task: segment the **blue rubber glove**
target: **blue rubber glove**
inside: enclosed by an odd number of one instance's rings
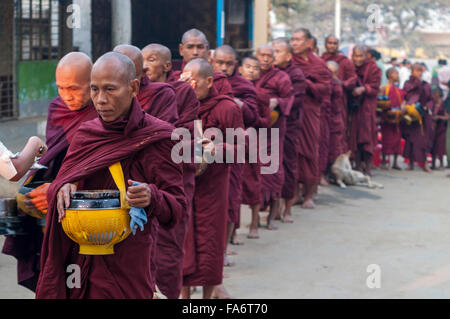
[[[130,223],[130,227],[133,233],[135,236],[138,226],[142,232],[144,230],[144,226],[147,222],[147,215],[144,209],[142,208],[131,207],[129,213],[131,218]],[[140,184],[136,182],[135,182],[131,185],[133,186],[137,186]]]

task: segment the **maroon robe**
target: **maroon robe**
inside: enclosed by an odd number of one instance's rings
[[[256,82],[256,90],[259,103],[270,105],[270,98],[274,98],[278,99],[279,118],[267,131],[267,138],[266,149],[262,149],[262,154],[271,154],[273,147],[278,148],[279,154],[279,166],[277,172],[272,174],[262,174],[262,181],[261,188],[262,192],[261,205],[262,210],[273,200],[277,200],[281,198],[281,194],[284,183],[284,170],[283,166],[284,140],[286,132],[286,121],[290,114],[294,100],[294,90],[289,75],[277,68],[272,68],[265,72],[261,71],[261,76]],[[275,145],[271,145],[271,129],[279,129],[279,138],[275,141]],[[262,166],[269,166],[270,162]]]
[[[137,99],[144,111],[157,118],[173,124],[178,120],[177,105],[176,92],[172,86],[166,83],[151,82],[146,74],[142,79],[140,85],[140,90]]]
[[[402,147],[401,142],[402,138],[402,134],[399,123],[392,123],[382,119],[381,125],[382,141],[382,153],[385,155],[391,155],[400,154]],[[389,90],[388,95],[390,102],[390,108],[399,108],[403,101],[405,95],[404,91],[395,86],[390,86]]]
[[[192,231],[187,233],[188,229],[192,230],[192,227],[188,227],[189,224],[193,225],[192,206],[195,184],[195,173],[196,167],[194,163],[183,163],[183,182],[186,199],[187,208],[176,225],[170,229],[160,227],[158,231],[157,249],[155,261],[156,273],[156,284],[161,292],[169,299],[175,299],[179,297],[182,285],[183,275],[194,273],[196,266],[196,260],[192,259],[183,263],[185,251],[191,251],[190,256],[195,255],[191,252],[195,249],[194,240],[194,235]],[[195,92],[189,84],[185,82],[178,81],[169,83],[175,88],[176,93],[179,119],[175,124],[176,127],[183,127],[188,129],[193,137],[194,120],[198,117],[199,102],[196,96]]]
[[[348,111],[347,104],[348,96],[352,91],[355,87],[358,80],[358,78],[356,74],[354,65],[350,59],[343,54],[339,52],[332,55],[325,52],[322,54],[322,58],[325,62],[330,61],[336,62],[339,66],[337,75],[338,79],[342,82],[344,103],[345,106],[343,115],[346,127],[348,120]],[[347,137],[345,143],[347,145]]]
[[[447,155],[446,148],[446,137],[448,121],[439,119],[435,120],[435,124],[433,144],[431,151],[432,157],[441,157]],[[443,108],[442,104],[436,104],[433,114],[442,116],[446,115],[445,109]]]
[[[365,88],[365,92],[359,98],[359,104],[356,110],[349,114],[350,121],[349,128],[350,132],[349,141],[349,146],[354,155],[358,151],[362,151],[371,156],[374,152],[377,138],[376,117],[377,96],[379,92],[381,80],[381,71],[374,61],[367,59],[361,66],[356,68],[356,72],[358,76],[360,86]]]
[[[284,169],[284,182],[282,190],[282,198],[289,199],[294,198],[294,192],[297,182],[297,177],[298,155],[297,151],[300,143],[299,139],[301,123],[302,102],[306,91],[306,79],[301,69],[291,61],[286,67],[280,69],[288,74],[290,78],[294,91],[294,100],[290,114],[287,118],[286,123],[286,132],[284,142],[283,167]]]
[[[242,203],[252,206],[260,203],[262,198],[261,193],[261,187],[262,179],[260,170],[261,168],[261,164],[258,157],[256,163],[252,163],[246,162],[244,166],[242,178]],[[263,128],[269,128],[271,120],[270,109],[268,104],[258,99],[257,101],[258,111],[255,119],[251,126],[253,128],[256,130],[256,139],[259,139],[258,129]],[[259,152],[259,144],[256,151]],[[252,84],[255,88],[255,85],[252,81]]]
[[[234,97],[240,99],[244,104],[241,109],[245,128],[250,127],[255,121],[258,115],[258,108],[256,92],[255,88],[252,82],[242,77],[239,73],[236,68],[232,76],[228,77],[228,81],[232,88]],[[240,207],[242,200],[242,177],[245,164],[236,163],[231,165],[230,172],[229,202],[228,217],[229,217],[228,222],[234,224],[237,230],[240,226]]]
[[[411,76],[409,80],[406,81],[403,88],[406,93],[405,100],[407,104],[412,104],[419,102],[426,111],[422,116],[423,127],[420,127],[420,123],[414,122],[410,125],[403,125],[403,133],[405,140],[404,152],[403,156],[411,161],[415,161],[420,163],[424,163],[428,154],[431,150],[433,138],[433,126],[432,119],[427,110],[433,110],[433,101],[431,85],[426,82]]]
[[[149,264],[155,238],[154,225],[159,222],[160,226],[171,227],[176,224],[185,206],[185,202],[182,181],[182,166],[173,162],[170,158],[171,150],[175,144],[171,139],[173,126],[143,112],[138,102],[134,98],[128,118],[121,118],[113,122],[107,123],[98,118],[83,124],[75,136],[57,177],[48,190],[49,209],[46,220],[47,226],[42,247],[41,270],[36,293],[36,298],[142,298],[151,299],[153,295],[154,278]],[[113,255],[97,256],[80,255],[76,244],[65,234],[58,220],[56,196],[58,191],[64,184],[78,182],[78,190],[99,189],[117,189],[107,167],[119,161],[122,164],[125,181],[131,179],[149,184],[152,196],[150,205],[145,209],[149,220],[143,231],[138,230],[135,236],[131,235],[120,243],[115,245]],[[66,288],[66,267],[70,264],[77,264],[81,269],[81,288]]]
[[[196,184],[194,198],[194,228],[193,232],[195,237],[195,256],[189,256],[190,252],[186,250],[185,260],[197,259],[197,268],[194,273],[184,276],[183,286],[207,286],[218,285],[222,283],[226,236],[226,229],[230,172],[229,166],[224,163],[210,163],[202,175],[196,177]],[[224,142],[226,139],[226,128],[243,128],[242,114],[239,108],[230,97],[223,95],[218,95],[216,89],[212,87],[207,98],[200,102],[199,116],[202,122],[203,131],[212,127],[219,129],[223,133]],[[216,144],[216,148],[222,147],[227,148],[227,143]]]
[[[48,150],[38,163],[48,167],[47,170],[32,171],[28,176],[24,185],[33,182],[52,182],[57,175],[67,151],[75,133],[82,123],[93,119],[97,117],[97,113],[92,103],[83,109],[76,111],[71,111],[59,96],[51,101],[49,106],[46,130],[46,143]],[[3,248],[2,253],[13,256],[17,259],[18,263],[17,269],[18,273],[18,284],[35,291],[40,269],[39,261],[43,236],[42,227],[37,224],[37,219],[26,214],[23,226],[26,232],[26,235],[7,236]]]
[[[347,151],[346,134],[346,120],[345,116],[346,110],[344,91],[340,80],[334,79],[332,81],[332,87],[331,106],[329,122],[330,134],[330,140],[329,145],[330,145],[328,157],[328,163],[334,163],[337,157]]]
[[[299,137],[300,141],[298,151],[299,155],[298,162],[298,181],[304,184],[315,185],[319,183],[320,176],[319,159],[319,148],[321,132],[320,126],[322,105],[329,102],[331,94],[331,83],[332,76],[324,61],[320,58],[315,56],[310,49],[308,56],[308,61],[304,60],[300,55],[293,55],[293,62],[301,68],[306,78],[307,87],[302,106],[303,111]]]

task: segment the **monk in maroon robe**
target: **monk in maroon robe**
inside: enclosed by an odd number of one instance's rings
[[[386,116],[384,116],[381,122],[382,144],[382,149],[383,159],[382,166],[388,168],[388,162],[385,157],[392,155],[394,156],[394,160],[392,168],[399,170],[401,169],[398,165],[397,160],[402,148],[402,135],[400,127],[400,123],[393,123],[387,120]],[[400,109],[404,99],[405,92],[394,85],[399,82],[399,72],[394,68],[389,68],[386,72],[386,76],[388,80],[388,83],[380,89],[380,94],[386,95],[389,97],[390,105],[390,109]]]
[[[258,239],[259,215],[261,199],[262,176],[261,175],[261,163],[258,156],[256,162],[246,162],[244,165],[242,183],[242,203],[250,206],[252,214],[252,220],[249,229],[248,239]],[[250,56],[243,59],[239,68],[239,72],[243,77],[249,81],[255,86],[255,82],[260,78],[260,63],[255,57]],[[271,118],[269,105],[257,100],[258,110],[255,120],[250,128],[255,130],[255,138],[259,140],[259,129],[270,127]],[[259,144],[255,151],[259,155]]]
[[[306,78],[307,87],[303,102],[302,122],[300,134],[299,152],[298,177],[299,182],[303,184],[303,192],[304,200],[302,208],[315,208],[313,197],[316,193],[320,178],[319,157],[320,131],[320,125],[321,111],[324,103],[328,103],[331,95],[331,83],[332,76],[324,61],[313,54],[310,48],[310,44],[312,36],[308,29],[301,29],[293,33],[291,40],[291,45],[294,51],[293,62],[301,68]]]
[[[38,162],[49,169],[30,172],[24,184],[26,186],[31,183],[43,185],[27,196],[31,197],[27,204],[30,209],[45,212],[48,208],[45,198],[49,183],[55,179],[75,133],[80,125],[84,122],[95,118],[97,114],[90,98],[90,76],[92,65],[90,58],[82,53],[74,52],[68,54],[59,61],[56,71],[56,84],[58,88],[59,97],[52,100],[49,106],[46,130],[46,142],[48,149],[47,153]],[[7,236],[2,252],[5,254],[14,256],[18,261],[18,283],[31,290],[35,291],[40,269],[39,262],[43,236],[42,229],[36,218],[26,215],[23,227],[26,231],[26,235]],[[39,208],[35,206],[33,202],[40,202]]]
[[[173,124],[178,120],[176,94],[174,88],[168,84],[164,83],[154,83],[149,80],[144,68],[144,61],[142,53],[137,47],[129,45],[119,45],[114,48],[114,51],[126,55],[135,63],[136,73],[140,82],[140,87],[137,99],[144,111],[153,116]]]
[[[197,268],[195,272],[184,277],[182,294],[182,298],[190,298],[190,286],[203,286],[203,298],[207,299],[211,298],[215,286],[221,285],[223,277],[223,271],[226,242],[226,232],[228,215],[230,168],[227,164],[214,162],[208,165],[205,171],[196,178],[196,183],[194,199],[194,222],[195,252],[197,263]],[[219,95],[213,85],[213,70],[210,64],[204,59],[194,59],[185,66],[186,78],[193,86],[200,103],[199,115],[202,122],[203,133],[209,128],[217,128],[223,136],[223,143],[217,143],[216,148],[223,148],[223,155],[227,151],[226,128],[243,128],[242,113],[237,105],[229,96]],[[185,259],[189,260],[192,258],[187,250]],[[214,146],[209,153],[214,156],[216,150]]]
[[[186,64],[192,60],[198,58],[202,58],[208,61],[209,43],[204,33],[196,29],[190,29],[183,34],[182,41],[179,45],[179,52],[183,59],[180,70],[173,70],[168,73],[168,81],[171,82],[179,80]],[[220,95],[227,95],[233,98],[233,92],[231,86],[227,80],[227,76],[220,72],[214,72],[214,86]]]
[[[291,213],[291,208],[294,202],[294,194],[298,193],[297,173],[299,140],[301,121],[302,103],[306,89],[306,79],[301,69],[292,62],[292,56],[293,52],[288,40],[284,38],[276,39],[272,44],[274,49],[274,65],[281,70],[285,72],[289,75],[294,91],[294,102],[290,113],[286,121],[286,133],[284,141],[284,148],[283,161],[284,175],[285,179],[282,191],[282,197],[284,200],[284,209],[281,217],[283,222],[292,223],[293,221]]]
[[[171,139],[173,126],[144,113],[135,98],[139,90],[139,84],[132,61],[128,57],[115,52],[106,54],[97,60],[93,67],[91,79],[91,96],[100,118],[82,124],[69,148],[68,153],[56,178],[48,190],[49,210],[47,216],[47,226],[42,249],[41,270],[36,293],[36,298],[153,298],[153,275],[150,269],[150,259],[155,238],[151,225],[158,222],[165,227],[171,227],[176,223],[185,207],[185,202],[182,181],[182,166],[173,162],[170,158],[171,150],[175,144]],[[64,232],[60,223],[65,216],[65,210],[70,204],[70,194],[76,190],[105,189],[115,189],[114,182],[108,171],[109,166],[120,161],[123,168],[124,177],[128,185],[126,199],[130,206],[144,209],[149,221],[144,228],[115,246],[113,255],[98,256],[82,255],[78,254],[78,247]],[[72,288],[66,286],[67,268],[71,263],[80,266],[80,286]],[[134,182],[139,182],[138,186],[132,186]]]
[[[436,169],[436,159],[439,159],[440,164],[438,170],[444,170],[443,156],[447,155],[446,148],[446,137],[447,131],[448,121],[450,117],[443,106],[443,94],[441,88],[437,88],[433,90],[433,97],[435,104],[433,112],[433,116],[434,126],[435,126],[433,143],[431,152],[432,156],[432,169]]]
[[[406,104],[414,104],[419,101],[424,111],[422,115],[422,124],[415,121],[409,125],[404,125],[403,132],[405,139],[404,157],[409,159],[409,169],[414,170],[414,162],[423,163],[423,170],[427,172],[431,172],[427,162],[427,157],[431,150],[433,135],[433,126],[432,119],[430,114],[433,108],[433,101],[431,85],[421,79],[423,72],[423,67],[418,62],[412,66],[410,79],[406,81],[403,88],[406,93],[405,98]]]
[[[357,86],[352,92],[352,98],[355,106],[349,115],[350,121],[349,127],[350,133],[349,142],[349,146],[354,156],[356,164],[356,169],[361,170],[365,173],[370,175],[372,162],[372,156],[375,150],[376,122],[376,114],[377,98],[380,87],[381,79],[381,71],[372,59],[367,59],[365,49],[360,46],[354,46],[352,58],[358,77],[358,82]]]
[[[330,135],[329,145],[330,145],[328,156],[328,163],[332,165],[338,156],[347,152],[346,133],[346,118],[345,116],[347,107],[345,103],[344,89],[341,81],[338,77],[339,69],[339,65],[331,60],[327,62],[327,66],[333,74],[333,79],[331,83],[332,87],[331,104],[329,121]]]
[[[190,251],[189,256],[196,256],[193,252],[195,248],[193,229],[192,205],[195,185],[195,163],[190,163],[183,163],[183,181],[186,198],[187,208],[177,225],[170,229],[162,227],[158,229],[157,249],[155,258],[156,276],[156,285],[163,295],[170,299],[175,299],[179,297],[183,282],[183,275],[192,274],[196,268],[196,262],[195,257],[185,261],[183,268],[183,262],[185,255],[185,251]],[[189,130],[192,136],[194,132],[194,120],[198,117],[199,102],[193,89],[187,82],[177,81],[168,83],[175,88],[177,98],[178,120],[175,124],[176,127],[183,127]],[[168,81],[168,73],[172,67],[170,50],[166,47],[159,44],[148,44],[142,51],[144,59],[144,68],[148,77],[151,82],[162,83]]]
[[[272,66],[274,61],[273,48],[268,45],[262,45],[257,49],[256,56],[260,63],[261,67],[261,72],[260,77],[256,82],[256,90],[259,103],[265,104],[269,106],[270,110],[277,114],[277,118],[273,122],[270,129],[268,130],[266,147],[267,151],[263,150],[263,153],[272,155],[272,152],[278,152],[278,169],[273,174],[262,174],[262,196],[261,205],[263,210],[270,205],[270,212],[267,221],[267,229],[274,230],[278,229],[273,222],[274,218],[280,214],[281,195],[284,183],[284,170],[283,166],[284,140],[286,133],[286,121],[290,114],[295,97],[291,81],[288,74]],[[278,137],[272,145],[272,129],[278,129]],[[268,166],[274,163],[267,163],[262,166]]]

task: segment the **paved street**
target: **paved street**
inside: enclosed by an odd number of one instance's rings
[[[435,172],[428,174],[418,171],[388,171],[376,170],[374,179],[386,188],[373,190],[356,187],[344,190],[331,186],[321,189],[316,211],[303,210],[296,206],[294,210],[295,224],[278,224],[279,231],[260,230],[260,240],[250,240],[245,237],[250,214],[247,208],[243,209],[242,226],[238,233],[246,245],[230,247],[239,253],[232,257],[237,265],[226,269],[224,283],[231,294],[237,298],[450,298],[450,199],[448,195],[450,179],[445,178],[446,172]],[[13,258],[0,254],[0,298],[32,298],[33,294],[16,285],[16,264]],[[369,289],[366,285],[366,278],[371,274],[366,271],[369,264],[378,264],[381,270],[381,289]],[[198,299],[201,293],[197,292],[193,297]]]

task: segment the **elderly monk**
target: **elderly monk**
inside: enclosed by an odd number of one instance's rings
[[[392,168],[399,170],[401,169],[398,165],[397,159],[399,154],[401,153],[402,143],[402,134],[399,123],[394,123],[387,121],[386,117],[384,117],[381,122],[382,144],[382,157],[383,155],[382,167],[387,168],[389,160],[386,160],[387,156],[393,155],[394,159]],[[400,108],[404,100],[405,92],[396,86],[399,80],[399,73],[393,66],[386,71],[386,76],[388,80],[387,84],[380,88],[380,94],[387,95],[389,98],[390,104],[390,108]]]
[[[144,68],[144,61],[143,56],[139,48],[131,45],[117,45],[113,51],[126,55],[134,62],[137,76],[140,81],[140,87],[137,99],[144,111],[153,116],[173,124],[178,120],[176,95],[173,87],[165,83],[155,83],[150,81]]]
[[[143,112],[136,99],[139,89],[139,84],[133,63],[127,56],[114,52],[110,52],[99,58],[93,67],[91,78],[91,96],[99,117],[82,125],[75,136],[57,176],[48,191],[49,207],[47,218],[47,228],[42,249],[41,270],[36,293],[36,298],[153,298],[154,287],[150,263],[155,235],[150,224],[157,223],[164,227],[170,227],[177,223],[185,204],[182,180],[182,164],[176,164],[170,159],[171,149],[175,145],[171,138],[173,126]],[[64,232],[60,223],[65,216],[65,210],[70,204],[70,194],[77,190],[104,189],[116,189],[115,184],[108,170],[109,165],[121,162],[125,179],[128,185],[126,199],[130,206],[144,209],[149,221],[145,228],[115,246],[113,255],[98,256],[82,255],[78,253],[78,247]],[[69,289],[66,285],[66,269],[69,264],[79,265],[81,273],[80,286]]]
[[[195,272],[184,277],[182,294],[182,298],[190,298],[190,286],[203,286],[203,298],[207,299],[211,298],[215,286],[222,285],[225,248],[229,196],[230,167],[226,164],[214,162],[209,164],[203,174],[197,176],[194,199],[194,214],[195,257],[197,261],[197,268]],[[210,64],[204,59],[194,59],[185,66],[186,78],[193,86],[200,103],[199,117],[202,121],[203,133],[209,128],[216,128],[222,133],[224,141],[226,140],[226,129],[235,129],[244,127],[241,110],[231,98],[225,95],[219,95],[213,84],[213,70]],[[225,143],[217,143],[216,148],[224,148],[222,153],[225,154],[229,145]],[[191,260],[190,252],[186,251],[186,260]],[[215,151],[209,153],[214,155]]]
[[[209,43],[204,33],[196,29],[190,29],[183,34],[182,38],[182,42],[179,46],[179,52],[183,59],[181,70],[168,72],[169,83],[180,79],[180,76],[184,69],[185,65],[195,58],[202,58],[208,61],[209,59]],[[214,72],[214,86],[219,94],[233,97],[232,89],[227,79],[227,76],[220,72]]]
[[[286,123],[287,119],[290,115],[295,96],[291,81],[288,74],[272,66],[274,62],[273,48],[269,45],[261,45],[256,52],[256,57],[259,61],[261,66],[261,72],[260,77],[256,82],[256,90],[258,98],[258,102],[269,106],[272,114],[277,117],[272,120],[271,127],[268,131],[266,147],[268,151],[263,154],[272,154],[272,152],[278,152],[278,167],[275,173],[269,174],[262,174],[262,197],[261,202],[263,210],[270,205],[270,212],[267,221],[267,228],[272,231],[277,229],[273,222],[274,218],[280,215],[280,207],[282,191],[284,183],[284,170],[283,166],[284,142],[286,131]],[[278,138],[272,146],[272,134],[274,129],[278,129]],[[259,216],[252,216],[252,226],[256,222],[255,219]],[[272,164],[266,163],[265,166]]]
[[[329,143],[330,147],[328,157],[328,163],[332,165],[339,155],[343,154],[347,151],[346,132],[346,111],[347,107],[345,103],[346,100],[344,95],[344,91],[341,80],[338,78],[339,70],[339,65],[334,61],[330,60],[326,62],[327,66],[333,74],[332,87],[331,104],[329,121],[330,133],[330,139]]]
[[[262,181],[261,172],[261,164],[258,157],[257,163],[245,163],[244,166],[242,182],[242,203],[250,206],[252,213],[252,220],[247,238],[252,239],[258,239],[258,218],[261,205],[261,185]],[[246,79],[252,82],[253,86],[260,76],[260,63],[254,56],[250,56],[243,59],[239,68],[240,74]],[[258,138],[258,130],[261,128],[269,128],[270,124],[270,110],[269,105],[262,103],[258,103],[258,111],[257,116],[252,126],[256,131],[256,138]],[[259,145],[255,151],[259,153]]]
[[[298,150],[299,154],[298,173],[298,181],[303,184],[303,193],[304,201],[302,207],[310,209],[315,207],[313,198],[317,190],[320,178],[319,157],[319,151],[321,131],[321,110],[329,101],[331,94],[331,82],[332,76],[322,59],[314,55],[310,47],[312,36],[308,29],[299,29],[293,33],[290,43],[293,49],[293,62],[301,68],[306,78],[307,87],[303,102],[302,124],[300,130],[300,141]]]
[[[351,111],[349,115],[350,122],[349,127],[350,133],[349,142],[349,146],[354,156],[357,170],[361,170],[366,174],[371,174],[372,156],[375,149],[376,123],[376,116],[377,96],[379,92],[381,81],[381,71],[373,60],[366,58],[365,48],[356,45],[353,49],[352,58],[358,78],[358,82],[352,93],[351,103],[356,106]]]
[[[274,49],[274,65],[288,74],[291,80],[295,97],[291,112],[286,121],[286,134],[284,142],[283,169],[284,168],[285,179],[282,191],[282,196],[285,208],[282,214],[282,221],[288,223],[293,223],[291,212],[291,208],[295,200],[294,194],[298,193],[297,172],[299,139],[301,123],[301,113],[303,97],[306,91],[306,79],[301,69],[292,62],[292,56],[293,52],[288,39],[284,38],[273,40],[272,44]]]
[[[424,171],[431,172],[427,162],[427,158],[428,154],[431,150],[433,137],[433,125],[431,115],[434,103],[432,93],[432,89],[430,84],[422,80],[423,68],[419,63],[414,63],[411,69],[411,76],[405,83],[403,88],[406,93],[405,98],[406,104],[414,104],[418,101],[424,110],[422,117],[422,123],[415,121],[410,125],[405,125],[403,132],[405,139],[405,146],[403,156],[409,160],[409,169],[413,170],[415,162],[422,163]]]
[[[179,223],[170,229],[163,228],[159,228],[158,235],[156,257],[154,260],[156,265],[156,283],[158,288],[167,298],[172,299],[178,298],[181,291],[183,276],[193,273],[196,268],[196,261],[194,258],[185,262],[183,268],[183,262],[186,251],[194,251],[194,235],[192,231],[187,234],[187,230],[193,230],[192,226],[188,228],[188,224],[193,225],[192,206],[195,183],[195,172],[196,168],[194,163],[183,163],[183,182],[187,205],[187,209],[180,219]],[[168,82],[175,88],[176,94],[179,119],[175,124],[176,127],[183,127],[189,130],[192,137],[194,132],[194,120],[197,119],[199,106],[200,104],[194,90],[188,83],[180,81]],[[167,73],[172,69],[171,56],[171,51],[166,47],[159,44],[148,44],[142,51],[144,59],[144,68],[151,82],[166,82],[168,79]],[[194,256],[192,252],[189,256]]]
[[[59,96],[50,102],[46,130],[46,143],[49,149],[45,155],[40,159],[39,163],[49,168],[47,170],[31,171],[23,186],[26,186],[32,183],[40,186],[27,195],[31,199],[25,202],[30,210],[36,210],[43,213],[47,212],[48,207],[46,193],[50,182],[54,180],[60,169],[63,160],[78,128],[84,122],[94,119],[97,115],[90,96],[90,80],[92,65],[91,59],[85,53],[73,52],[63,57],[59,62],[56,69],[56,84]],[[40,269],[39,263],[42,241],[42,227],[38,225],[36,218],[26,215],[24,225],[27,235],[7,236],[2,252],[15,257],[18,261],[18,283],[35,292]]]

